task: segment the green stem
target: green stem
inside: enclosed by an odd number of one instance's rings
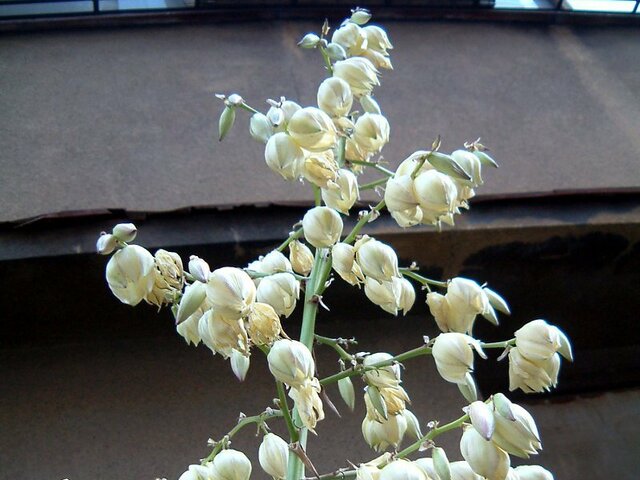
[[[284,271],[279,271],[271,273],[265,273],[259,272],[249,269],[243,269],[251,278],[263,278],[271,276],[277,273],[289,273],[297,279],[303,281],[309,278],[304,276],[294,273],[296,272]]]
[[[516,343],[516,339],[514,338],[509,340],[498,342],[485,343],[481,343],[481,347],[490,349],[493,348],[499,349],[500,348],[506,348],[509,346],[515,345]]]
[[[345,243],[352,243],[355,239],[359,232],[362,228],[369,220],[374,212],[379,212],[386,204],[384,200],[382,200],[368,213],[362,216],[347,237],[342,241]]]
[[[314,198],[315,206],[320,206],[322,205],[322,201],[321,190],[318,186],[314,185],[313,186]]]
[[[446,282],[430,279],[421,275],[410,269],[406,268],[400,268],[399,270],[401,274],[405,276],[413,279],[425,285],[431,285],[446,288],[448,284]]]
[[[346,143],[347,138],[343,136],[339,138],[338,143],[338,151],[337,149],[338,156],[337,161],[340,168],[344,166],[345,157]]]
[[[278,246],[276,250],[281,252],[285,250],[291,242],[298,239],[299,238],[303,235],[303,231],[302,227],[301,227],[296,230],[292,232],[286,240],[279,246]]]
[[[388,177],[385,177],[359,186],[360,191],[372,189],[376,188],[378,186],[386,184],[388,181]]]
[[[325,65],[331,77],[333,74],[333,69],[330,58],[329,57],[326,51],[326,49],[321,47],[320,50],[321,53],[325,63]]]
[[[324,378],[320,380],[320,384],[324,386],[335,383],[344,378],[361,374],[366,371],[373,370],[395,364],[397,362],[401,362],[420,356],[431,354],[432,349],[425,345],[416,348],[395,356],[390,359],[376,363],[366,367],[359,365],[342,371],[333,375]]]
[[[326,337],[321,336],[316,334],[314,339],[319,343],[332,347],[338,354],[342,360],[351,361],[354,357],[346,351],[339,343],[337,340]]]
[[[469,420],[469,415],[466,414],[456,420],[442,426],[435,428],[418,440],[406,448],[396,454],[396,458],[403,458],[416,451],[426,442],[446,432],[460,427]]]
[[[350,158],[349,163],[350,163],[363,166],[372,167],[387,175],[388,176],[393,176],[396,174],[395,173],[376,163],[365,161],[355,160],[351,160]]]
[[[212,460],[228,443],[232,437],[245,427],[252,424],[262,424],[271,418],[282,417],[284,413],[280,410],[274,410],[270,409],[258,415],[246,417],[239,421],[237,425],[226,434],[215,446],[212,451],[202,462],[202,465]]]
[[[280,405],[280,409],[283,415],[290,437],[292,443],[298,441],[298,434],[297,430],[294,425],[292,418],[289,411],[287,399],[284,385],[281,381],[276,381],[277,391]]]
[[[243,102],[244,103],[242,103],[238,105],[239,107],[244,109],[245,110],[255,114],[256,113],[260,113],[260,112],[247,104]]]

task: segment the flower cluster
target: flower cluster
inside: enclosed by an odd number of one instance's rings
[[[572,361],[571,345],[562,331],[542,320],[534,320],[515,332],[515,338],[489,344],[473,336],[473,327],[478,314],[497,326],[499,312],[510,315],[508,303],[496,291],[461,276],[443,282],[422,276],[414,264],[404,268],[393,247],[360,231],[385,208],[400,226],[453,224],[481,184],[483,166],[498,166],[478,140],[448,154],[442,153],[439,136],[429,150],[416,150],[393,171],[383,167],[376,157],[389,140],[390,126],[373,95],[381,70],[392,68],[389,54],[392,46],[384,29],[369,24],[370,12],[359,8],[330,36],[326,21],[320,34],[306,34],[298,45],[321,53],[328,75],[317,87],[316,105],[304,106],[283,97],[267,101],[269,108],[263,113],[248,105],[240,95],[218,95],[226,104],[219,121],[220,140],[234,124],[237,110],[250,111],[249,134],[264,146],[265,165],[286,181],[306,181],[313,187],[315,203],[295,226],[283,244],[242,268],[227,266],[212,269],[204,259],[192,255],[185,270],[178,254],[159,249],[154,255],[141,246],[130,244],[138,233],[134,224],[120,224],[97,239],[98,253],[111,256],[105,269],[108,286],[119,300],[132,306],[144,301],[157,307],[170,306],[178,332],[189,344],[204,345],[227,360],[240,382],[246,378],[253,349],[263,352],[277,387],[276,411],[268,406],[262,414],[241,418],[238,424],[214,445],[211,454],[198,465],[191,465],[179,480],[249,480],[253,468],[245,454],[229,448],[231,437],[246,425],[256,424],[263,437],[257,452],[261,468],[274,479],[301,480],[305,467],[315,469],[306,452],[306,431],[314,432],[319,421],[324,420],[328,388],[334,383],[348,408],[353,411],[357,396],[352,377],[361,377],[366,413],[361,425],[364,440],[375,452],[394,451],[353,467],[348,476],[357,480],[553,480],[552,474],[539,466],[511,467],[510,455],[527,458],[541,450],[541,439],[531,414],[499,393],[481,402],[473,375],[475,355],[487,360],[486,350],[496,348],[504,350],[499,360],[508,356],[510,391],[541,392],[556,386],[562,356]],[[428,291],[424,298],[441,333],[433,339],[422,337],[420,346],[396,356],[385,352],[349,354],[348,347],[357,342],[318,336],[315,331],[316,315],[333,275],[363,290],[367,299],[391,315],[407,314],[419,296],[412,281]],[[461,418],[442,426],[436,421],[425,425],[409,410],[410,398],[402,383],[400,362],[430,354],[442,379],[456,385],[468,403]],[[313,353],[318,344],[328,345],[338,353],[339,373],[319,379]],[[360,212],[354,227],[347,233],[344,220],[359,199],[360,191],[373,187],[382,199],[376,205]],[[465,460],[450,462],[445,451],[434,443],[437,435],[461,428],[460,453]],[[300,342],[287,337],[281,319],[293,316],[301,302],[303,311]],[[271,432],[266,423],[277,417],[285,420],[290,443]],[[385,177],[363,185],[358,182],[367,167]],[[410,454],[430,448],[431,456],[408,461]],[[340,479],[346,468],[321,477]],[[400,452],[398,448],[407,437],[414,442]]]

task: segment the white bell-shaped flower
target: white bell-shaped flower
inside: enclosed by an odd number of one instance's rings
[[[512,391],[519,388],[526,393],[539,392],[547,391],[556,386],[560,365],[560,358],[559,354],[555,354],[547,360],[535,361],[530,360],[523,356],[517,346],[509,351],[509,390]]]
[[[382,114],[365,113],[356,120],[354,134],[354,139],[359,146],[369,152],[377,153],[389,142],[390,127],[386,118]]]
[[[498,446],[509,453],[522,458],[529,458],[529,455],[536,454],[542,447],[538,430],[535,421],[529,412],[519,405],[511,403],[510,410],[515,418],[514,420],[508,419],[496,412],[494,415],[495,421],[495,430],[491,440]]]
[[[519,480],[554,480],[554,477],[552,473],[544,468],[538,465],[522,465],[524,466],[519,466],[514,469],[517,475]]]
[[[516,344],[521,354],[529,360],[536,361],[547,360],[560,350],[564,339],[566,339],[558,328],[549,324],[545,320],[539,319],[528,323],[515,332]]]
[[[457,195],[457,189],[450,177],[435,170],[427,170],[416,177],[414,181],[414,188],[418,202],[423,212],[423,223],[436,223],[439,217],[454,212]]]
[[[317,422],[324,419],[323,405],[319,395],[321,389],[320,384],[317,378],[311,378],[306,380],[299,385],[292,386],[288,393],[289,397],[293,399],[303,425],[312,432],[315,433],[315,429]]]
[[[270,345],[279,338],[282,331],[279,315],[271,305],[266,303],[262,303],[258,301],[253,304],[250,312],[247,318],[246,325],[247,331],[252,342],[257,345]]]
[[[337,143],[337,131],[330,117],[320,109],[313,107],[305,107],[294,113],[287,127],[288,132],[297,145],[307,150],[317,152],[326,150],[331,148]]]
[[[355,244],[356,256],[356,260],[365,275],[379,281],[389,281],[395,277],[400,277],[398,266],[398,259],[394,249],[390,246],[373,238],[364,237]]]
[[[397,175],[388,179],[386,186],[384,196],[386,205],[389,211],[403,211],[412,209],[418,206],[419,203],[415,194],[413,183],[413,180],[410,175]]]
[[[256,289],[255,285],[247,273],[238,268],[230,267],[223,267],[212,272],[206,285],[207,291],[207,297],[210,301],[215,309],[225,316],[231,318],[238,319],[247,314],[251,305],[255,301],[256,293]]]
[[[432,349],[432,354],[438,371],[443,378],[451,383],[463,384],[467,383],[467,374],[473,371],[474,358],[473,353],[474,347],[478,353],[485,358],[478,341],[465,334],[452,332],[453,333],[443,333],[437,336]]]
[[[393,49],[392,45],[385,30],[378,26],[374,25],[369,25],[362,28],[367,38],[367,48],[386,55],[388,54],[388,50]]]
[[[115,253],[109,260],[106,267],[106,279],[109,287],[114,295],[123,303],[134,306],[141,302],[153,289],[155,278],[155,264],[154,257],[145,249],[137,245],[128,245]]]
[[[351,92],[351,88],[347,82],[337,77],[329,77],[320,84],[317,95],[317,101],[319,108],[332,117],[341,117],[347,115],[351,110],[353,102],[353,96]]]
[[[463,434],[460,443],[460,448],[462,455],[474,472],[489,480],[505,480],[509,471],[510,463],[509,455],[505,451],[498,447],[492,442],[484,439],[475,429],[468,427]]]
[[[287,317],[294,311],[299,296],[300,282],[290,273],[278,273],[262,278],[257,290],[257,301],[271,305],[278,314]]]
[[[391,415],[385,420],[379,422],[366,416],[362,423],[362,430],[363,436],[367,444],[377,452],[381,452],[390,447],[396,448],[401,443],[407,428],[407,423],[404,415]]]
[[[314,256],[310,249],[303,243],[297,240],[294,240],[289,243],[289,250],[290,252],[289,259],[293,269],[297,273],[301,275],[307,275],[311,272],[314,260]]]
[[[349,211],[353,206],[359,197],[359,189],[356,176],[349,170],[345,169],[338,169],[334,183],[329,185],[321,190],[322,199],[328,206],[348,216]]]
[[[311,209],[304,215],[302,223],[304,235],[307,242],[317,248],[327,248],[333,246],[339,239],[342,233],[343,223],[338,213],[334,209],[327,207],[319,206]]]
[[[251,475],[252,467],[251,463],[244,453],[231,449],[225,449],[218,453],[214,458],[211,469],[213,478],[217,480],[249,480]]]
[[[265,148],[265,160],[270,169],[282,176],[286,180],[291,180],[299,178],[302,173],[302,168],[305,156],[303,150],[289,135],[284,132],[279,132],[269,138]]]
[[[367,47],[367,37],[365,31],[356,24],[352,22],[347,22],[333,32],[331,41],[340,45],[343,47],[349,56],[356,56],[362,54]]]
[[[357,98],[363,95],[370,95],[374,87],[380,84],[378,78],[378,71],[371,61],[363,57],[352,57],[344,60],[335,62],[333,69],[333,75],[347,82],[351,88],[352,94]]]
[[[428,479],[422,470],[412,462],[404,459],[399,459],[391,462],[381,469],[379,480],[428,480]]]
[[[353,246],[342,242],[337,242],[332,248],[332,268],[341,278],[352,285],[358,285],[364,282],[365,277],[355,259],[355,250]]]
[[[294,340],[282,339],[274,343],[267,357],[269,369],[276,379],[285,383],[290,386],[300,386],[307,380],[313,378],[315,371],[315,363],[309,349],[302,343]]]

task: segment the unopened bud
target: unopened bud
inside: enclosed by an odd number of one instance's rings
[[[118,240],[115,236],[111,234],[107,234],[103,232],[98,239],[96,243],[96,247],[97,253],[103,255],[107,255],[113,252],[116,248],[118,244]]]
[[[219,141],[222,141],[232,127],[234,123],[235,119],[235,107],[226,106],[221,115],[219,121]]]
[[[176,323],[179,324],[183,322],[194,313],[203,303],[206,297],[206,288],[204,283],[202,283],[197,281],[186,287],[180,302],[176,316]]]
[[[353,411],[355,407],[355,394],[353,384],[349,376],[338,380],[338,386],[341,397],[349,409]]]
[[[132,223],[122,223],[118,224],[113,228],[112,233],[117,239],[123,242],[130,242],[134,240],[137,234],[137,230],[136,226]]]
[[[250,134],[252,138],[261,143],[266,144],[269,139],[273,134],[273,129],[271,123],[267,117],[267,116],[261,113],[256,113],[251,117],[249,126],[250,130]]]
[[[432,453],[433,466],[440,480],[451,480],[451,472],[450,463],[444,449],[440,447],[434,447]]]
[[[357,8],[353,10],[350,18],[350,21],[360,26],[366,24],[370,20],[372,15],[369,10],[362,8]]]
[[[203,283],[207,283],[210,272],[210,268],[207,262],[198,256],[192,255],[189,260],[188,267],[189,273],[198,281]]]
[[[493,413],[488,405],[481,401],[475,401],[469,405],[468,412],[472,425],[485,440],[490,440],[493,434],[495,427],[495,422]]]
[[[344,48],[340,44],[331,42],[326,46],[325,51],[330,59],[335,62],[347,59],[347,54]]]
[[[290,254],[289,259],[293,269],[297,273],[301,275],[308,275],[311,271],[314,260],[314,256],[310,249],[303,243],[297,240],[293,240],[289,245]]]
[[[231,367],[233,372],[240,382],[244,381],[250,365],[250,358],[248,354],[245,354],[234,349],[231,353],[230,361]]]
[[[229,95],[226,100],[226,104],[232,106],[238,106],[244,103],[244,102],[243,98],[239,95],[234,93],[234,94]]]
[[[289,447],[287,442],[280,437],[273,433],[267,433],[263,438],[262,442],[259,448],[259,461],[262,468],[267,474],[278,480],[286,478],[289,453]]]
[[[316,47],[320,41],[320,37],[315,34],[311,33],[308,33],[296,44],[302,48],[309,49],[316,48]]]
[[[218,453],[214,458],[212,468],[211,466],[212,473],[211,477],[220,480],[249,480],[252,469],[251,463],[244,453],[231,449],[226,449]]]

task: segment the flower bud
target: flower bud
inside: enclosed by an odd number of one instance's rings
[[[309,349],[303,344],[295,340],[281,339],[274,343],[267,357],[269,369],[276,379],[285,383],[290,386],[301,386],[305,380],[313,378],[315,370],[315,364]]]
[[[259,462],[263,470],[269,475],[276,479],[286,479],[289,452],[289,447],[287,442],[280,437],[273,433],[267,433],[263,438],[259,448]]]
[[[114,295],[123,303],[134,306],[144,299],[153,289],[155,277],[155,263],[154,258],[145,248],[135,245],[128,245],[115,253],[109,260],[106,267],[106,279],[109,287]]]
[[[250,366],[250,359],[249,355],[234,349],[231,353],[230,360],[231,367],[234,374],[240,382],[244,381],[247,373]]]
[[[339,380],[338,383],[339,392],[341,397],[349,409],[353,411],[355,407],[355,394],[353,384],[350,377],[346,377]]]
[[[509,351],[509,390],[512,391],[519,388],[526,393],[538,392],[542,392],[556,386],[560,363],[559,355],[557,353],[548,359],[540,361],[532,361],[523,356],[517,346]]]
[[[295,308],[297,299],[299,298],[300,282],[290,273],[285,272],[283,273],[277,273],[261,279],[257,289],[257,297],[258,301],[271,305],[278,314],[287,317],[292,313]]]
[[[217,480],[249,480],[252,469],[251,463],[244,453],[231,449],[224,449],[213,458],[212,473],[211,477]]]
[[[373,25],[362,27],[367,39],[367,48],[378,52],[384,55],[388,55],[388,50],[393,49],[393,47],[389,40],[385,30],[377,26]]]
[[[297,45],[301,47],[302,48],[309,49],[316,48],[316,47],[320,41],[320,37],[319,37],[315,34],[311,33],[307,33],[300,41]]]
[[[488,405],[481,401],[475,401],[469,405],[467,412],[469,415],[472,425],[481,436],[486,440],[490,440],[494,434],[495,426],[495,421],[493,413]]]
[[[524,466],[519,466],[514,469],[517,476],[519,480],[554,480],[553,474],[539,465],[522,465]]]
[[[349,56],[356,56],[362,54],[367,47],[367,38],[365,32],[355,23],[348,22],[339,28],[335,30],[332,36],[332,43],[336,43],[342,46],[346,51]]]
[[[380,84],[378,78],[378,72],[374,65],[367,59],[362,57],[352,57],[335,63],[333,67],[333,75],[344,80],[350,85],[353,96],[357,98],[363,95],[370,95],[374,87]]]
[[[363,25],[367,23],[371,18],[371,12],[366,9],[357,7],[353,10],[350,19],[350,21],[358,25]]]
[[[546,360],[555,354],[560,347],[560,343],[559,330],[542,319],[538,319],[528,323],[515,332],[516,344],[520,353],[529,360],[534,361]]]
[[[457,195],[457,190],[455,185],[451,179],[446,175],[441,173],[436,170],[427,170],[417,176],[414,180],[414,190],[419,204],[423,211],[423,223],[436,223],[439,217],[454,212]]]
[[[235,121],[235,107],[230,106],[226,106],[223,111],[220,117],[219,122],[219,141],[222,141],[232,127]]]
[[[122,242],[130,242],[134,240],[137,234],[137,230],[136,226],[132,223],[122,223],[118,224],[113,228],[112,233],[116,238]]]
[[[370,152],[376,153],[380,151],[389,140],[390,128],[388,121],[383,115],[372,113],[365,113],[357,119],[355,124],[354,139],[361,147]]]
[[[261,113],[256,113],[251,117],[249,126],[250,130],[250,134],[253,139],[261,143],[266,144],[269,139],[274,133],[272,125],[267,116]]]
[[[288,396],[293,399],[303,425],[313,433],[316,426],[317,422],[324,419],[324,414],[322,402],[319,396],[321,389],[319,382],[317,378],[311,378],[306,380],[300,385],[291,387]]]
[[[337,77],[329,77],[320,84],[317,95],[317,103],[321,110],[333,117],[341,117],[347,115],[351,109],[353,101],[353,97],[349,84],[343,80]]]
[[[474,472],[490,480],[504,480],[508,473],[510,465],[510,460],[508,454],[503,450],[496,446],[490,441],[485,440],[474,428],[467,428],[463,434],[460,443],[460,449],[463,456]]]
[[[498,413],[494,414],[495,420],[495,430],[492,440],[495,444],[510,454],[523,458],[528,458],[532,454],[537,454],[542,447],[537,427],[533,418],[526,409],[516,404],[511,404],[511,410],[516,420],[511,420],[502,416]]]
[[[98,254],[104,255],[108,255],[112,253],[116,248],[118,244],[118,240],[115,236],[111,234],[107,234],[103,232],[98,239],[96,243],[96,250]]]
[[[247,330],[250,338],[255,345],[271,345],[280,335],[282,331],[281,323],[277,312],[270,304],[257,302],[252,305],[252,307],[247,319]]]
[[[319,206],[311,209],[304,215],[302,223],[304,235],[308,243],[317,248],[327,248],[332,246],[339,240],[343,227],[343,223],[338,213],[331,208]]]
[[[398,310],[402,310],[404,316],[412,308],[415,301],[416,296],[414,288],[411,282],[404,278],[400,278],[400,296],[397,304],[398,306]]]
[[[395,448],[399,445],[403,438],[407,428],[407,423],[404,415],[391,415],[386,419],[381,422],[365,417],[362,423],[362,432],[366,443],[376,451],[379,452],[386,450],[389,446]]]
[[[391,462],[381,469],[379,480],[428,480],[424,473],[413,462],[403,459],[399,459]]]
[[[237,319],[247,314],[251,305],[255,301],[256,293],[256,288],[253,282],[247,273],[240,269],[232,267],[223,267],[212,272],[206,285],[208,298],[214,307],[226,316]]]
[[[265,160],[270,169],[281,176],[286,180],[290,180],[297,179],[302,174],[302,166],[304,162],[304,152],[290,136],[283,132],[279,132],[270,137],[265,148]]]
[[[323,188],[329,188],[336,187],[337,172],[339,167],[336,161],[332,150],[327,150],[323,152],[309,152],[302,165],[302,173],[305,179],[317,186]]]
[[[478,353],[485,358],[478,342],[470,336],[460,333],[442,333],[436,339],[433,346],[432,353],[438,371],[443,378],[449,382],[462,384],[466,382],[466,377],[467,373],[473,371],[473,364],[474,360],[472,347],[475,348]]]
[[[344,48],[340,45],[332,42],[328,44],[325,50],[330,60],[335,62],[347,59],[347,54]]]
[[[451,480],[451,472],[450,463],[444,449],[440,447],[434,447],[432,453],[432,457],[434,469],[437,473],[437,477],[441,480]]]
[[[381,110],[379,105],[373,97],[369,95],[365,95],[360,97],[359,101],[364,111],[368,113],[375,114],[381,114]]]
[[[384,197],[387,208],[390,211],[402,211],[415,208],[419,203],[416,197],[414,189],[413,180],[410,175],[397,175],[388,179],[386,186],[384,196]]]
[[[289,259],[293,269],[297,273],[301,275],[307,275],[311,272],[314,260],[314,256],[310,249],[303,243],[297,240],[293,240],[289,245],[290,254]]]
[[[350,170],[344,169],[338,169],[334,185],[329,185],[321,191],[323,201],[330,207],[347,215],[350,209],[359,198],[359,190],[356,176]]]
[[[511,314],[509,307],[507,303],[499,294],[492,290],[486,287],[483,287],[483,290],[485,293],[491,306],[495,309],[507,315]]]
[[[210,273],[210,268],[207,262],[199,257],[191,254],[188,265],[188,269],[190,274],[198,281],[204,283],[208,282],[208,277]]]
[[[287,128],[290,135],[297,145],[307,150],[318,152],[326,150],[333,147],[337,140],[337,131],[330,117],[320,109],[313,107],[307,107],[299,110],[294,113],[289,122]]]
[[[288,123],[295,112],[301,109],[301,106],[295,102],[288,100],[283,100],[279,103],[273,102],[274,101],[268,102],[272,105],[266,115],[274,129],[275,132],[285,132]]]
[[[397,387],[401,380],[401,370],[399,364],[394,364],[379,368],[366,370],[364,374],[367,384],[381,388],[390,387]],[[363,367],[370,367],[378,363],[390,361],[393,357],[391,354],[383,352],[380,352],[368,355],[363,359]]]
[[[407,428],[406,433],[415,440],[421,439],[423,435],[420,426],[419,421],[415,415],[408,409],[404,409],[399,413],[404,416],[407,423]]]
[[[452,152],[450,156],[468,175],[471,179],[466,181],[460,180],[462,183],[472,187],[476,187],[483,184],[483,181],[481,175],[481,163],[478,157],[466,150],[457,150]]]
[[[189,317],[195,313],[205,300],[206,296],[206,285],[197,281],[185,288],[183,295],[179,304],[176,316],[176,323],[180,324],[185,321]]]
[[[248,336],[244,327],[242,320],[237,320],[226,318],[220,313],[210,309],[201,316],[198,325],[198,332],[204,344],[211,350],[213,354],[220,353],[225,359],[230,357],[235,350],[248,355],[249,351],[248,340]]]
[[[256,272],[270,275],[275,273],[284,272],[292,272],[292,266],[290,262],[284,254],[277,250],[272,250],[267,255],[259,257],[258,260],[250,263],[247,268]],[[262,279],[255,279],[256,281]],[[258,285],[260,282],[256,282]]]
[[[367,237],[364,237],[355,244],[356,255],[356,259],[362,270],[365,275],[379,281],[389,281],[394,277],[400,277],[398,266],[398,258],[393,248],[386,244],[375,239]]]

